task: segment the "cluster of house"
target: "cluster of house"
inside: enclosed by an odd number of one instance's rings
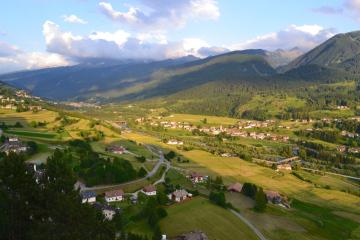
[[[342,131],[341,134],[342,136],[350,138],[355,138],[359,137],[359,134],[357,133],[353,133],[346,131]]]
[[[5,140],[5,141],[0,147],[0,152],[3,152],[7,154],[7,155],[11,152],[17,153],[17,154],[26,152],[28,150],[28,146],[19,140],[19,138],[15,137],[10,137]]]
[[[19,108],[33,110],[41,110],[42,108],[41,106],[35,105],[29,105],[24,99],[24,98],[28,98],[35,99],[39,100],[39,98],[28,95],[26,92],[22,91],[17,91],[16,94],[17,98],[12,97],[8,97],[1,95],[0,96],[0,108],[5,109],[17,110]]]
[[[105,192],[105,197],[104,197],[106,204],[102,204],[102,203],[96,201],[97,199],[97,194],[93,191],[81,191],[80,194],[82,202],[82,203],[86,203],[93,204],[93,206],[101,211],[106,219],[108,220],[112,220],[114,216],[121,210],[110,205],[108,204],[114,202],[119,202],[124,200],[124,193],[122,189],[116,189],[118,190],[114,190]]]
[[[341,110],[347,110],[350,108],[347,106],[339,105],[341,106],[336,106],[336,109]]]
[[[243,130],[242,129],[258,128],[268,126],[270,125],[266,122],[251,122],[250,120],[249,124],[243,127],[241,126],[225,128],[221,126],[219,127],[199,127],[188,125],[178,122],[160,122],[160,124],[164,124],[163,127],[177,128],[181,128],[192,132],[195,128],[201,132],[208,134],[215,135],[219,135],[220,133],[224,133],[230,136],[235,137],[240,137],[251,138],[261,140],[267,140],[287,142],[289,141],[289,137],[287,136],[275,135],[277,134],[262,132],[251,132]],[[167,142],[167,144],[172,145],[183,145],[183,142],[175,139],[172,139]],[[157,123],[151,123],[154,124],[159,124]]]
[[[27,92],[23,90],[19,90],[15,92],[15,95],[20,98],[33,99],[37,100],[41,100],[41,98],[36,96],[33,96],[27,93]]]
[[[193,184],[202,183],[206,181],[207,181],[208,177],[196,172],[192,172],[191,174],[187,176],[188,180],[189,178]]]
[[[286,197],[283,196],[279,193],[275,191],[265,190],[264,191],[268,202],[286,207],[286,208],[290,208],[290,206]],[[228,186],[227,189],[230,193],[231,192],[241,193],[243,186],[243,184],[237,182]]]
[[[64,102],[64,105],[76,108],[80,108],[84,107],[91,108],[101,109],[101,106],[100,106],[96,104],[89,103],[83,102]]]
[[[337,151],[342,152],[342,153],[345,152],[351,153],[355,154],[360,153],[360,147],[351,147],[341,146],[337,146]]]
[[[108,152],[111,152],[112,153],[121,155],[122,154],[126,153],[126,149],[122,146],[113,145],[111,146],[106,147],[106,149],[104,149]]]

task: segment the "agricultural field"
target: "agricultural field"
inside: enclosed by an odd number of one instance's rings
[[[207,200],[201,197],[197,197],[181,204],[176,204],[167,208],[168,216],[163,220],[160,223],[161,228],[167,233],[169,237],[174,237],[178,235],[192,231],[195,229],[205,232],[211,240],[220,239],[245,239],[249,240],[253,239],[257,239],[256,235],[239,219],[229,211],[212,204]]]
[[[359,197],[341,191],[315,187],[314,184],[303,181],[289,173],[277,172],[269,168],[263,167],[256,164],[245,161],[235,157],[220,157],[204,151],[199,150],[183,151],[179,150],[175,147],[167,145],[155,138],[147,135],[142,135],[134,133],[123,134],[123,136],[136,141],[150,144],[154,144],[174,150],[190,160],[190,164],[181,164],[182,167],[212,176],[222,176],[226,184],[232,183],[236,181],[245,182],[252,182],[267,189],[277,191],[291,197],[296,198],[302,201],[309,202],[329,207],[335,209],[342,209],[347,211],[360,213],[360,201]]]
[[[202,120],[206,119],[207,124],[212,125],[230,125],[238,123],[238,119],[225,117],[210,116],[204,115],[183,114],[174,114],[172,115],[164,118],[163,120],[168,121],[183,122],[187,122],[191,123],[195,125],[200,125],[204,124]]]
[[[277,239],[281,240],[292,239],[298,240],[309,239],[358,239],[360,227],[359,222],[352,217],[358,215],[341,215],[345,212],[335,213],[329,209],[298,201],[294,201],[291,209],[285,209],[275,205],[269,204],[266,211],[263,213],[258,213],[253,211],[254,201],[251,199],[239,193],[227,193],[226,198],[235,207],[240,210],[241,214],[249,220],[269,239]]]

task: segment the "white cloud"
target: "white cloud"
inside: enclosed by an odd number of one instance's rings
[[[115,10],[111,4],[106,2],[100,2],[99,6],[101,10],[106,16],[115,21],[137,28],[142,28],[155,31],[176,27],[183,27],[189,19],[217,19],[220,15],[219,9],[216,0],[183,0],[179,1],[157,0],[142,0],[140,1],[142,8],[138,7],[130,6],[126,12],[122,12]]]
[[[87,21],[84,20],[75,15],[71,14],[73,15],[65,15],[63,16],[63,20],[66,22],[80,24],[87,24]]]
[[[20,70],[29,69],[36,69],[48,67],[64,66],[69,65],[74,63],[70,61],[65,57],[61,55],[53,53],[41,52],[26,52],[22,50],[16,46],[0,41],[0,73],[2,73]]]
[[[304,25],[300,26],[294,25],[290,25],[289,27],[283,30],[278,31],[263,35],[247,41],[243,43],[235,44],[230,47],[232,49],[241,49],[258,48],[270,50],[283,49],[290,49],[294,47],[298,47],[304,50],[309,50],[333,36],[335,33],[334,29],[326,29],[321,26],[317,25]]]
[[[16,46],[0,41],[0,58],[3,57],[13,56],[21,52]]]
[[[360,0],[344,0],[344,4],[343,5],[346,12],[350,17],[355,18],[356,21],[360,21]]]
[[[313,9],[314,12],[331,15],[341,15],[349,17],[357,21],[360,21],[360,0],[342,0],[342,3],[338,6],[325,5],[318,8]]]
[[[94,32],[88,36],[78,36],[74,35],[70,32],[63,32],[58,25],[50,21],[46,21],[43,26],[43,32],[48,51],[77,59],[82,58],[103,58],[126,59],[153,59],[157,60],[180,57],[188,55],[203,56],[197,51],[204,47],[211,47],[205,41],[195,38],[189,38],[176,42],[169,42],[164,35],[151,34],[147,33],[134,36],[122,30],[113,33],[107,32]]]

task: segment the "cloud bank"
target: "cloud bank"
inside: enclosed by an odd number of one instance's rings
[[[163,30],[167,28],[184,27],[189,19],[210,19],[215,20],[221,15],[216,0],[183,0],[179,1],[157,0],[141,0],[140,3],[141,7],[130,6],[126,12],[122,12],[115,10],[111,4],[106,2],[100,2],[99,7],[103,14],[112,20],[138,29],[157,30]]]
[[[48,52],[59,54],[64,56],[78,59],[85,58],[102,58],[125,59],[150,59],[159,60],[169,58],[175,58],[189,55],[202,56],[198,50],[204,47],[211,47],[205,41],[195,38],[188,38],[175,42],[169,42],[164,35],[148,34],[139,34],[133,37],[131,34],[121,30],[114,32],[94,32],[87,36],[78,36],[61,30],[60,26],[50,21],[46,21],[43,26],[43,34],[45,38],[46,46]]]
[[[73,62],[68,60],[64,56],[57,54],[53,53],[41,52],[25,52],[21,50],[17,47],[4,42],[0,41],[0,73],[10,72],[15,71],[22,70],[26,69],[26,70],[43,68],[61,66],[65,66],[73,64]]]
[[[268,50],[285,49],[290,49],[294,47],[297,47],[303,50],[307,51],[325,41],[336,34],[334,29],[326,29],[321,26],[317,25],[305,25],[299,26],[295,25],[291,25],[285,29],[256,37],[245,42],[232,45],[230,48],[234,50],[237,49],[242,49],[259,48]]]

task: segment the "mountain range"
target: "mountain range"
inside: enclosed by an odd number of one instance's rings
[[[73,100],[109,102],[115,102],[139,100],[157,97],[166,97],[204,85],[221,86],[225,83],[236,86],[258,87],[279,84],[283,86],[297,82],[339,81],[357,77],[360,73],[360,31],[337,35],[328,40],[305,54],[297,48],[286,51],[280,49],[272,52],[260,49],[253,49],[229,52],[221,55],[201,59],[191,56],[175,59],[160,61],[142,60],[144,61],[97,59],[91,59],[74,66],[51,68],[29,71],[18,72],[0,75],[0,80],[18,88],[29,90],[34,95],[56,100]]]

